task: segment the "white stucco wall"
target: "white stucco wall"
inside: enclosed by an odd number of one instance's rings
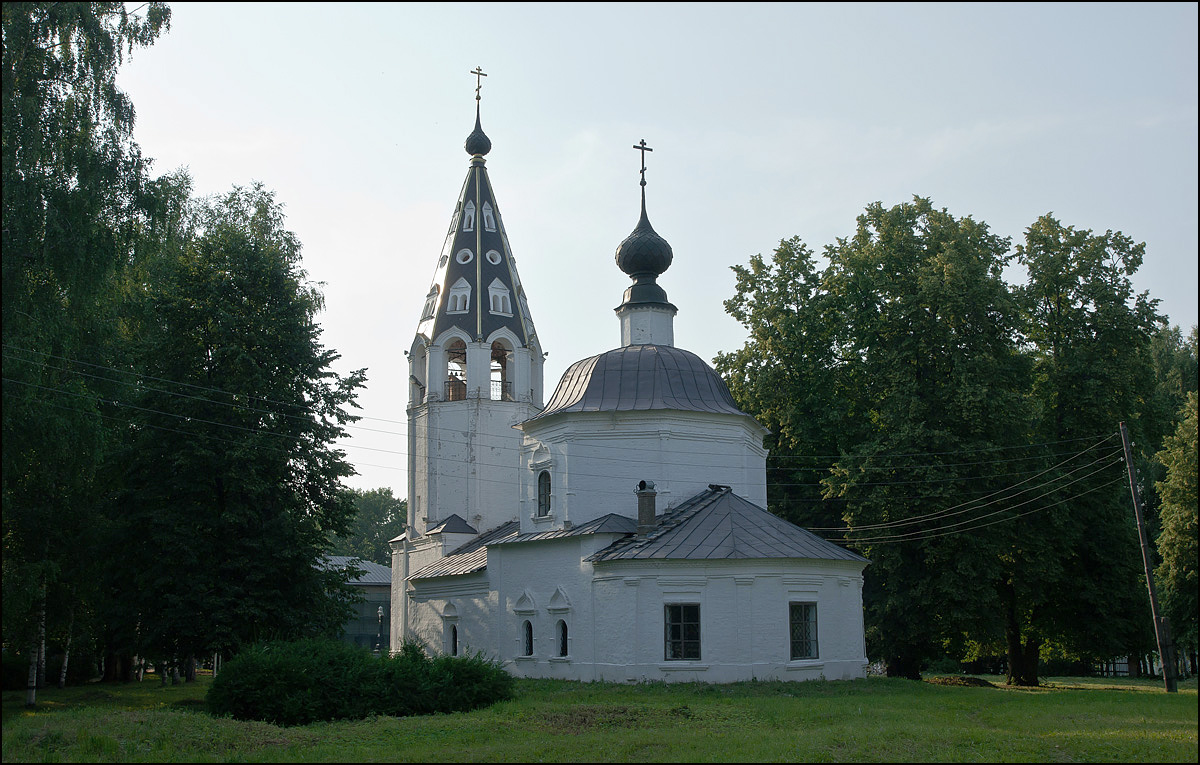
[[[418,642],[431,654],[450,654],[450,627],[458,627],[458,655],[480,651],[489,656],[496,656],[493,629],[494,615],[497,610],[497,597],[494,591],[489,590],[487,572],[480,572],[472,574],[415,581],[404,596],[408,598],[408,636]],[[398,647],[398,642],[393,639],[393,651]]]
[[[658,410],[650,411],[565,413],[523,424],[522,469],[519,474],[522,532],[550,530],[569,522],[576,526],[612,512],[636,518],[635,485],[643,479],[655,482],[660,513],[715,484],[729,485],[735,493],[762,507],[766,507],[766,452],[761,441],[767,431],[748,416]],[[552,482],[551,513],[546,519],[537,517],[537,476],[543,470],[550,470]]]
[[[751,560],[611,562],[594,567],[581,560],[614,540],[611,534],[495,546],[489,549],[489,577],[500,611],[495,624],[495,655],[517,676],[629,682],[644,680],[726,682],[754,679],[847,679],[865,676],[866,662],[863,628],[861,563],[788,559]],[[701,615],[701,660],[694,661],[665,660],[664,632],[665,604],[698,603]],[[793,602],[817,604],[818,659],[790,661],[788,605]],[[560,618],[568,624],[569,656],[558,657],[555,626]],[[534,655],[523,657],[522,622],[527,619],[534,625]]]
[[[486,531],[516,518],[516,498],[520,489],[520,460],[523,434],[512,426],[533,414],[530,402],[493,401],[488,399],[468,399],[459,401],[427,403],[410,411],[410,492],[409,525],[422,533],[433,524],[455,513],[479,531]]]

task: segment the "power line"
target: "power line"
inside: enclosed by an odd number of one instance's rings
[[[163,394],[206,403],[216,406],[229,407],[237,410],[291,418],[311,422],[315,414],[307,417],[251,407],[243,404],[222,402],[198,396],[175,392],[147,386],[145,390],[152,390]],[[924,484],[978,480],[985,478],[990,479],[1022,475],[1026,472],[1020,471],[988,476],[961,476],[938,479],[928,479],[908,481],[891,481],[856,484],[861,486],[874,485]],[[1053,455],[1036,455],[1029,457],[1018,458],[1007,460],[983,461],[970,463],[961,463],[909,466],[870,466],[858,469],[899,470],[915,469],[925,467],[938,467],[942,468],[994,464],[1045,458]],[[1004,449],[1027,448],[1035,448],[1039,446],[1115,437],[1111,434],[1107,436],[1097,436],[1021,446],[999,447]],[[356,430],[362,430],[407,438],[407,434],[341,423],[334,425],[325,423],[329,426]],[[177,382],[151,376],[145,376],[150,379],[233,396],[238,395],[218,389]],[[408,455],[408,451],[386,449],[342,443],[341,446],[404,456]],[[118,384],[134,384],[74,370],[61,370],[67,372]],[[776,482],[769,485],[781,487],[797,486],[824,487],[824,483]],[[618,450],[624,456],[629,456],[630,447],[608,446],[597,443],[593,448]],[[862,459],[895,456],[893,455],[848,455],[841,455],[840,459]],[[521,448],[502,443],[498,445],[485,447],[494,450],[511,450],[519,452]],[[139,375],[135,373],[85,362],[75,362],[131,375]],[[427,430],[455,433],[461,433],[460,429],[427,427]],[[145,411],[155,412],[168,416],[180,417],[177,415],[157,409],[141,408]],[[14,357],[9,357],[22,362],[50,366],[42,362]],[[658,464],[688,466],[695,464],[688,462],[660,462]],[[709,452],[694,452],[675,449],[675,454],[709,454]],[[939,452],[937,453],[914,453],[908,456],[924,456],[928,454],[954,454],[958,452]],[[769,459],[809,458],[805,456],[778,457],[770,454]],[[805,470],[826,470],[833,466],[797,468]],[[477,434],[477,438],[493,438],[504,440],[502,437],[485,434]],[[353,415],[346,415],[355,420],[361,419],[374,420],[380,419]],[[978,453],[984,449],[963,450],[963,453]],[[114,402],[124,406],[137,409],[136,405]],[[236,428],[236,426],[206,421],[213,424]],[[16,380],[11,380],[20,384],[35,385]],[[341,439],[347,438],[347,433],[337,437]],[[64,357],[53,356],[68,361],[73,361]],[[779,469],[768,466],[768,470]],[[833,502],[839,498],[828,498]],[[300,406],[293,404],[284,404],[288,406]],[[188,417],[202,422],[199,418]],[[272,401],[262,397],[263,401]],[[390,420],[382,420],[388,422],[395,422]],[[655,451],[650,448],[645,451]]]
[[[1121,481],[1121,477],[1087,490],[1066,499],[1055,502],[1050,505],[1016,514],[1011,517],[974,525],[954,531],[946,531],[957,526],[963,526],[1005,512],[1010,512],[1013,508],[1025,505],[1049,495],[1065,487],[1059,487],[1039,496],[1008,508],[1003,508],[971,519],[935,529],[876,537],[860,538],[845,538],[827,540],[845,544],[882,543],[909,541],[919,541],[957,533],[963,533],[1021,517],[1072,501],[1087,494]],[[1067,484],[1070,485],[1086,479],[1117,463],[1113,462],[1098,469]],[[844,531],[853,532],[853,528]]]
[[[768,455],[768,461],[795,460],[831,460],[840,463],[846,460],[862,460],[888,458],[941,456],[1021,449],[1027,449],[1115,437],[1115,433],[1099,436],[1092,436],[1031,444],[988,447],[952,451],[930,452],[821,455]],[[240,395],[222,389],[175,381],[169,379],[73,359],[44,352],[5,345],[7,349],[47,356],[69,362],[203,391],[208,391],[228,396]],[[991,464],[1000,462],[1042,459],[1052,455],[1034,455],[1029,457],[968,463],[883,466],[860,466],[859,470],[899,470],[929,467],[952,467]],[[305,416],[258,409],[241,404],[224,402],[148,387],[149,391],[154,390],[165,394],[207,402],[217,406],[226,406],[279,416],[305,418]],[[340,424],[343,428],[407,437],[406,433],[369,428],[348,424]],[[347,414],[356,421],[365,420],[405,425],[408,422],[353,414]],[[828,469],[822,466],[789,468],[768,465],[767,469],[818,470]],[[302,405],[259,397],[263,402],[298,408]],[[121,381],[64,369],[63,371],[121,384]],[[42,362],[16,357],[8,357],[22,362],[50,366]],[[456,433],[461,431],[451,428],[428,428],[434,430]],[[820,484],[791,483],[774,485],[815,486]],[[627,447],[607,447],[597,444],[595,448],[610,448],[628,451]],[[504,438],[483,434],[476,434],[481,438]],[[507,449],[512,447],[501,445],[493,448]]]
[[[860,526],[856,529],[900,527],[970,512],[1007,499],[1012,499],[1028,491],[1034,491],[1104,460],[1113,458],[1119,452],[1115,450],[1071,471],[1057,476],[1041,484],[1021,490],[1008,497],[1001,497],[974,507],[966,507],[985,499],[1010,492],[1017,487],[1036,479],[1063,466],[1100,444],[1096,444],[1066,460],[1014,485],[993,492],[977,500],[970,500],[933,513],[893,522]],[[810,530],[842,530],[841,527],[810,527]]]
[[[303,442],[304,438],[265,430],[258,430],[198,417],[129,404],[100,396],[95,396],[3,377],[5,381],[113,405],[187,421],[200,423],[258,435],[265,434],[280,438]],[[982,480],[1011,475],[1021,475],[1025,473],[1011,473],[998,476],[978,476],[881,483],[857,484],[865,486],[913,484],[928,484],[967,480]],[[336,443],[331,444],[339,447],[364,450],[407,457],[408,452],[360,445]],[[448,462],[452,461],[482,467],[509,468],[511,464],[441,458]],[[609,478],[609,474],[572,471],[574,475],[586,477]],[[660,465],[670,465],[686,467],[697,466],[692,462],[659,462]],[[822,484],[793,484],[777,483],[772,486],[819,486]],[[520,452],[519,447],[492,447],[492,449],[512,449]],[[621,448],[622,456],[629,457],[629,448]],[[324,422],[324,427],[338,427]],[[519,487],[519,483],[505,482]]]

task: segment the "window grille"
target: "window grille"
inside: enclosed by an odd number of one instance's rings
[[[818,659],[817,620],[817,605],[810,603],[790,603],[789,608],[790,638],[790,660]]]
[[[523,621],[523,656],[533,656],[533,630],[531,622],[528,620]]]
[[[564,620],[559,620],[557,624],[558,640],[558,656],[565,657],[568,655],[568,629]]]
[[[665,660],[698,660],[701,656],[700,629],[700,604],[667,604],[665,608]]]
[[[551,479],[549,471],[542,471],[538,477],[538,508],[537,512],[539,517],[544,517],[550,514],[551,492]]]

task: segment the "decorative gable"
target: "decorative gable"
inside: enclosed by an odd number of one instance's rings
[[[537,609],[535,602],[527,589],[518,599],[513,607],[514,613],[524,615],[535,614]]]
[[[571,611],[571,605],[569,599],[561,586],[556,589],[549,602],[547,610],[551,613],[561,614]]]

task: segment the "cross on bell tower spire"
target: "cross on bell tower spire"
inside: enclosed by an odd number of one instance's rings
[[[640,184],[643,188],[646,186],[645,173],[646,169],[645,162],[645,152],[649,151],[653,151],[653,149],[647,146],[645,140],[641,138],[640,143],[632,147],[641,152],[641,177]]]
[[[488,75],[483,72],[480,66],[477,66],[474,70],[468,73],[475,75],[477,79],[476,96],[477,102],[481,100],[481,78]]]

